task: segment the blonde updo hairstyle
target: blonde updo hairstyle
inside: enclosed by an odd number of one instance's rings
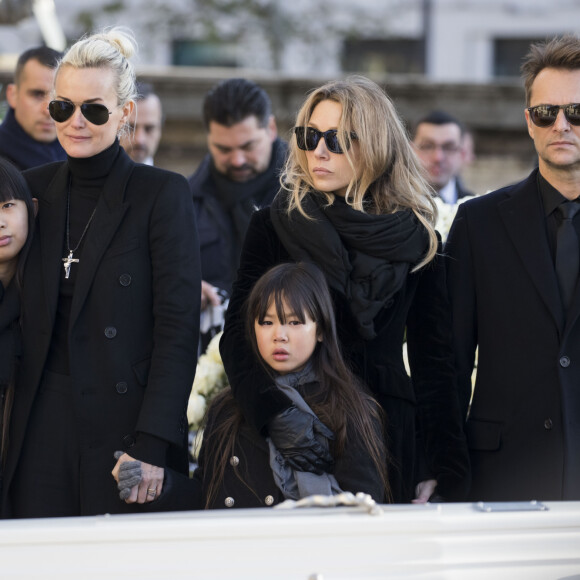
[[[423,170],[410,142],[405,128],[390,99],[377,84],[363,76],[352,76],[342,80],[332,81],[312,91],[297,114],[296,126],[308,128],[314,108],[321,102],[327,100],[339,103],[343,107],[338,128],[338,140],[353,171],[353,177],[348,185],[345,200],[354,210],[376,214],[388,214],[403,210],[411,209],[427,230],[430,240],[429,250],[415,270],[430,262],[436,253],[438,244],[434,226],[438,214],[431,189],[423,176]],[[289,213],[296,209],[309,218],[302,206],[302,200],[314,187],[308,169],[306,152],[298,148],[295,136],[290,139],[289,154],[281,179],[282,187],[288,193],[287,208]],[[334,194],[326,192],[316,192],[326,197],[329,205],[334,202]],[[355,159],[351,145],[357,142],[357,154]],[[351,137],[351,133],[356,133],[356,141]]]
[[[132,31],[126,27],[119,26],[104,30],[81,39],[71,46],[59,63],[56,70],[55,78],[57,77],[61,68],[67,66],[77,69],[94,68],[107,68],[113,71],[115,76],[115,91],[117,95],[117,105],[122,106],[129,102],[135,102],[137,96],[136,75],[134,67],[130,60],[133,55],[137,53],[138,46]],[[123,133],[128,130],[126,123],[119,132]]]

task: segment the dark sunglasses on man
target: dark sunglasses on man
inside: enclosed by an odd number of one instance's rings
[[[107,123],[112,112],[104,105],[96,103],[84,103],[79,106],[82,114],[86,120],[95,125],[102,125]],[[77,105],[69,101],[61,100],[54,100],[49,103],[48,108],[50,115],[55,122],[61,123],[66,121],[72,117],[76,109]]]
[[[312,151],[316,149],[320,140],[324,138],[326,146],[331,153],[340,154],[344,153],[339,141],[337,131],[335,129],[322,132],[311,127],[301,127],[294,127],[294,131],[298,148],[305,151]],[[356,133],[350,132],[350,139],[346,139],[346,150],[350,149],[350,140],[358,139]]]
[[[527,108],[530,118],[535,125],[539,127],[545,128],[554,124],[561,108],[568,123],[574,126],[580,126],[580,103],[572,103],[564,105],[555,105],[543,104]]]

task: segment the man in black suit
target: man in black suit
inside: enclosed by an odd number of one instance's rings
[[[443,111],[432,111],[417,122],[413,139],[413,144],[426,173],[429,184],[443,201],[450,204],[455,204],[460,198],[474,195],[465,189],[460,181],[459,176],[465,162],[466,151],[464,147],[465,127],[458,119]]]
[[[449,285],[453,310],[459,393],[467,419],[466,428],[472,464],[472,500],[508,501],[515,500],[580,500],[580,289],[577,285],[579,253],[580,212],[573,217],[580,194],[580,104],[580,38],[569,35],[531,46],[522,68],[526,92],[526,121],[538,155],[538,166],[526,180],[460,205],[446,245]],[[476,385],[468,414],[475,350],[479,347]]]

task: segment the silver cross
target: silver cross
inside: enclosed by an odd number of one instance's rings
[[[73,251],[69,251],[69,253],[68,257],[62,258],[64,268],[65,272],[65,278],[68,279],[70,274],[70,268],[72,263],[79,263],[79,259],[74,259],[73,256]]]

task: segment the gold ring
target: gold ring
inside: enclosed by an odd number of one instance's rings
[[[147,495],[155,496],[156,494],[156,489],[152,488],[148,488],[150,489],[147,489]]]

